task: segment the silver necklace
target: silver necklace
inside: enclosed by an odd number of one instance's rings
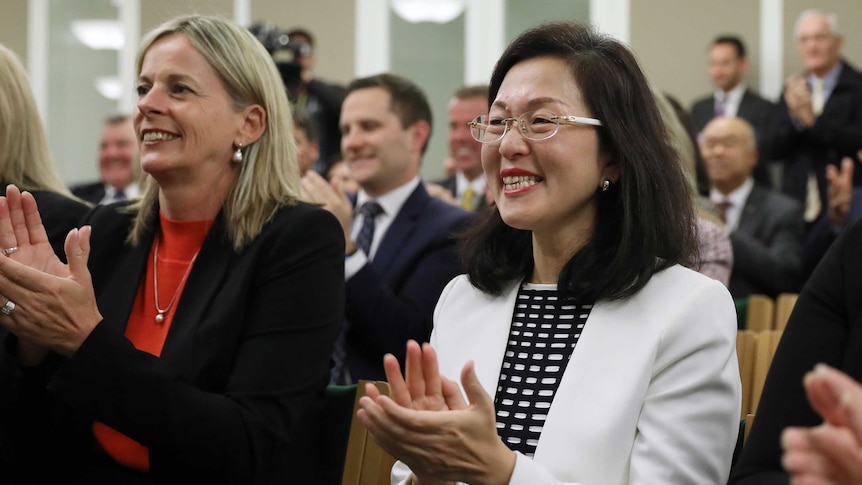
[[[200,250],[199,247],[189,263],[183,276],[174,292],[170,301],[165,309],[161,309],[159,303],[159,289],[158,280],[157,257],[159,246],[159,236],[156,237],[153,259],[154,302],[157,313],[154,320],[158,323],[162,323],[165,319],[165,315],[173,305],[178,296],[180,290],[183,286],[189,275],[192,267]]]

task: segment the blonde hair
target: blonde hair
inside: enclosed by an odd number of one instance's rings
[[[264,226],[281,207],[295,203],[299,195],[299,173],[292,133],[292,119],[284,85],[273,61],[265,49],[251,33],[229,21],[215,17],[192,15],[169,20],[146,35],[141,42],[137,57],[137,73],[141,71],[143,60],[149,48],[158,40],[169,35],[184,35],[214,69],[232,100],[234,107],[238,112],[253,104],[259,104],[266,111],[266,126],[262,135],[256,142],[242,148],[243,156],[237,180],[222,205],[229,238],[235,251],[239,251],[259,234]],[[130,208],[138,213],[129,236],[129,242],[138,244],[157,218],[154,210],[160,187],[148,173],[143,180],[141,201]]]
[[[0,177],[5,183],[14,184],[23,190],[39,190],[55,192],[69,197],[73,197],[56,173],[51,157],[45,132],[25,70],[15,54],[0,43],[0,148]]]

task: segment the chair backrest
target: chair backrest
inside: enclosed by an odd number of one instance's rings
[[[391,469],[395,462],[395,458],[379,447],[363,424],[357,419],[356,415],[359,408],[358,403],[360,398],[366,395],[365,388],[365,383],[373,383],[380,393],[389,396],[389,388],[388,383],[380,381],[359,381],[355,397],[351,424],[342,478],[342,485],[386,485],[390,484]]]
[[[737,334],[737,353],[742,389],[741,418],[756,411],[769,368],[782,334],[781,330],[768,330],[755,332],[751,330],[740,330]]]
[[[770,330],[774,328],[774,309],[775,305],[773,300],[767,296],[754,294],[748,297],[746,325],[746,329],[755,331]]]
[[[783,331],[791,314],[796,302],[798,298],[798,294],[785,293],[778,296],[776,300],[775,317],[774,329]]]

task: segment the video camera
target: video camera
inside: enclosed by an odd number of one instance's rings
[[[291,40],[287,32],[273,24],[256,23],[248,29],[262,44],[272,57],[278,69],[291,101],[295,100],[298,91],[302,84],[301,74],[302,70],[300,59],[311,54],[312,48],[307,42],[296,40]]]

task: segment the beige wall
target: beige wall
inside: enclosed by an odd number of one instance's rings
[[[354,70],[354,46],[355,26],[354,21],[355,13],[354,2],[346,0],[252,0],[252,22],[263,21],[274,23],[282,28],[303,27],[315,36],[316,75],[324,80],[345,84],[352,79]]]
[[[862,34],[859,30],[859,26],[862,25],[862,2],[855,0],[819,0],[815,2],[803,0],[784,0],[784,65],[785,77],[790,74],[799,72],[803,70],[796,48],[793,36],[793,27],[800,13],[816,4],[817,8],[836,13],[839,19],[838,27],[844,38],[844,57],[857,69],[862,69]]]
[[[0,0],[0,43],[14,51],[26,67],[27,59],[27,18],[28,6],[26,0]]]
[[[712,89],[707,72],[706,51],[711,40],[719,34],[732,33],[741,36],[746,44],[750,61],[748,85],[759,91],[760,51],[760,2],[749,0],[632,0],[631,5],[631,45],[651,80],[659,89],[675,96],[687,107],[696,99],[709,93]],[[845,57],[856,67],[862,69],[862,35],[854,26],[862,25],[862,2],[843,0],[817,0],[817,7],[839,15],[839,29],[843,32]],[[792,32],[796,18],[804,10],[812,7],[813,2],[809,0],[784,0],[783,31],[783,78],[802,69],[796,50]]]
[[[728,33],[740,36],[746,44],[750,62],[748,84],[757,90],[759,83],[759,2],[750,0],[717,0],[713,1],[665,0],[631,0],[631,45],[648,76],[658,89],[674,96],[688,108],[695,99],[710,93],[713,89],[707,73],[707,50],[710,43],[716,36]]]

